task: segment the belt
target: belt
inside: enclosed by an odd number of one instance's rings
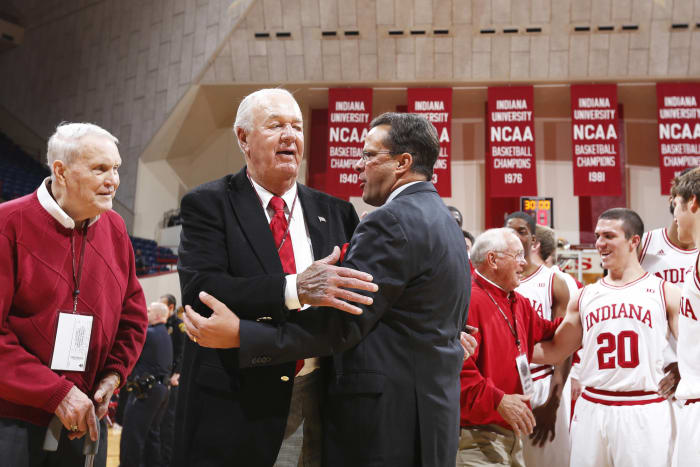
[[[154,385],[158,383],[163,384],[167,377],[163,375],[156,376],[148,374],[127,382],[125,387],[127,391],[131,392],[139,399],[147,397],[150,393],[150,391]]]
[[[666,400],[656,392],[650,391],[609,391],[586,387],[580,396],[591,402],[604,405],[615,406],[644,405],[662,402]]]

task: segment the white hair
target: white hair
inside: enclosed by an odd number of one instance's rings
[[[511,235],[517,240],[514,230],[510,228],[504,227],[502,228],[495,228],[487,230],[477,237],[470,251],[470,259],[474,266],[477,267],[484,262],[488,253],[492,251],[497,252],[508,250],[508,236]]]
[[[94,124],[88,123],[73,123],[63,122],[58,125],[54,134],[49,138],[47,150],[47,163],[52,172],[52,180],[53,178],[52,164],[57,160],[63,161],[66,165],[70,164],[79,153],[82,147],[80,141],[83,138],[87,136],[97,136],[106,138],[118,145],[118,139],[106,130]]]
[[[236,116],[233,128],[235,135],[240,127],[248,134],[253,128],[253,122],[256,109],[264,105],[265,100],[272,95],[282,95],[287,96],[294,101],[301,115],[301,111],[298,104],[291,93],[285,89],[279,88],[264,88],[256,91],[246,96],[239,105]],[[238,143],[243,151],[240,140]]]

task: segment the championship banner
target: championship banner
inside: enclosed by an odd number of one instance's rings
[[[700,105],[700,83],[657,83],[658,122],[659,162],[661,182],[661,195],[669,195],[672,179],[685,169],[700,165]]]
[[[488,196],[493,197],[502,197],[537,196],[537,187],[534,134],[533,86],[520,86],[518,87],[489,87],[487,111],[488,126],[486,167],[490,182]]]
[[[326,190],[329,194],[347,199],[351,196],[362,196],[362,190],[359,185],[358,173],[353,168],[355,164],[361,157],[364,145],[364,139],[368,131],[372,108],[372,88],[330,88],[329,93],[328,106],[328,154]]]
[[[571,85],[572,127],[574,196],[620,196],[622,192],[620,147],[618,129],[618,116],[617,84],[603,84],[599,85]]]
[[[432,181],[441,197],[451,197],[451,165],[450,161],[451,145],[451,130],[452,88],[408,88],[407,93],[407,111],[425,116],[436,128],[440,143],[440,151],[439,156],[434,166]]]

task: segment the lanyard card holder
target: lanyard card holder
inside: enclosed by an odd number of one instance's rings
[[[51,370],[57,370],[83,372],[86,368],[88,352],[90,343],[92,330],[93,316],[79,314],[69,311],[59,310],[57,327],[51,364]]]
[[[523,390],[523,394],[527,396],[534,396],[534,385],[530,370],[528,359],[526,354],[521,353],[515,358],[516,366],[517,370],[520,378],[521,386]]]
[[[77,312],[78,300],[80,293],[80,285],[87,244],[87,231],[89,223],[85,221],[82,230],[82,239],[79,258],[77,260],[78,265],[76,271],[76,251],[74,238],[72,235],[70,240],[71,254],[71,262],[73,281],[73,310],[58,310],[58,321],[50,369],[57,370],[83,372],[86,368],[89,347],[91,338],[93,319],[92,315],[82,315]]]

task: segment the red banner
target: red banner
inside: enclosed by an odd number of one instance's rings
[[[452,93],[452,88],[408,88],[407,93],[407,112],[423,115],[436,127],[440,143],[440,153],[434,167],[432,180],[438,192],[441,197],[451,197],[451,133]]]
[[[603,84],[599,85],[571,85],[573,161],[574,196],[618,196],[622,194],[620,150],[618,126],[619,118],[618,111],[617,84]]]
[[[488,87],[488,126],[486,167],[490,182],[488,196],[495,197],[537,196],[537,188],[534,133],[533,90],[532,85],[519,87]]]
[[[372,108],[372,88],[330,88],[329,92],[328,105],[328,158],[325,189],[329,194],[347,199],[351,196],[362,196],[362,191],[359,185],[358,173],[352,168],[361,156],[364,145],[364,139],[368,131]]]
[[[661,195],[669,195],[672,179],[685,169],[700,165],[700,105],[700,83],[657,83],[658,122],[659,162],[661,182]]]

